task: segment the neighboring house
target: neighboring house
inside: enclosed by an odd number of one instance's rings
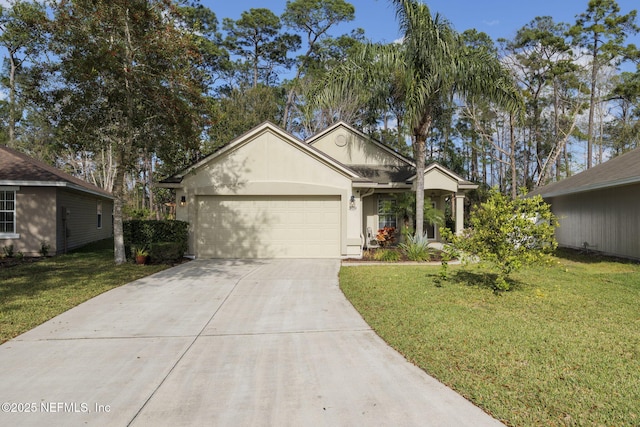
[[[400,227],[400,221],[393,212],[389,201],[394,193],[415,191],[415,166],[413,162],[344,123],[338,123],[306,141],[302,141],[271,123],[264,123],[236,139],[199,162],[162,182],[158,186],[176,189],[176,218],[189,222],[189,254],[202,258],[360,257],[379,229],[385,226]],[[447,199],[455,204],[456,232],[462,230],[465,192],[478,187],[440,165],[432,164],[425,171],[425,195],[435,202],[437,208],[443,209]],[[431,236],[437,240],[437,231],[431,229]]]
[[[94,241],[110,237],[112,233],[112,220],[113,198],[108,192],[12,149],[0,146],[0,248],[13,246],[14,252],[20,252],[28,256],[39,256],[43,243],[49,246],[49,254],[58,254]]]
[[[556,231],[556,238],[560,246],[593,250],[609,255],[635,259],[640,259],[640,149],[637,149],[558,182],[536,189],[531,195],[539,194],[549,203],[560,224]]]

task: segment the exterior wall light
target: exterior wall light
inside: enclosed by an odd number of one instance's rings
[[[349,209],[351,210],[355,210],[356,208],[355,196],[353,194],[350,198],[349,203]]]
[[[182,195],[180,201],[180,206],[183,207],[187,205],[186,198],[186,196]]]

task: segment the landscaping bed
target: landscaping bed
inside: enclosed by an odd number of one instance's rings
[[[392,263],[425,262],[423,263],[431,262],[440,263],[442,260],[442,251],[437,249],[431,249],[429,259],[424,261],[416,261],[409,258],[404,251],[397,247],[391,247],[387,248],[376,248],[364,250],[362,258],[348,258],[343,261],[350,263],[367,262],[387,262]]]

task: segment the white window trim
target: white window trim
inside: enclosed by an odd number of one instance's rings
[[[376,209],[377,225],[378,229],[381,229],[380,224],[380,219],[381,215],[380,210],[380,203],[383,202],[389,201],[390,202],[395,202],[395,200],[394,199],[390,197],[378,196],[378,199]],[[397,230],[398,226],[398,221],[397,214],[391,213],[382,215],[395,215],[395,227]]]
[[[17,229],[17,194],[20,189],[20,186],[0,186],[0,191],[14,191],[14,230]],[[0,239],[19,239],[21,234],[17,233],[12,233],[0,232]]]

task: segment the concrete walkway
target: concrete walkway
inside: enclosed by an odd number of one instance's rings
[[[0,404],[0,425],[29,426],[55,425],[62,426],[354,426],[501,426],[485,413],[408,362],[374,334],[340,292],[337,277],[340,260],[282,260],[220,261],[193,261],[134,282],[101,295],[0,346]]]

